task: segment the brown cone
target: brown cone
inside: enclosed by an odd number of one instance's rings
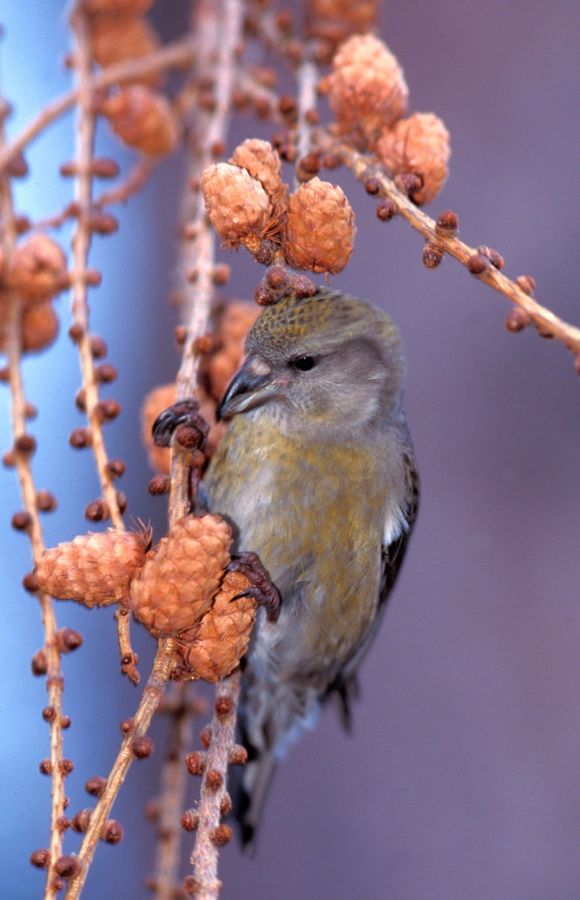
[[[82,7],[88,14],[105,13],[114,13],[120,15],[128,15],[126,14],[139,15],[144,14],[150,9],[153,4],[154,0],[83,0]]]
[[[430,203],[437,195],[446,181],[450,154],[450,138],[449,133],[443,121],[433,113],[416,113],[406,119],[401,119],[392,128],[385,131],[378,142],[376,151],[379,158],[393,176],[406,173],[418,174],[424,184],[411,198],[418,204]]]
[[[200,517],[187,516],[177,522],[160,542],[147,556],[144,566],[131,583],[129,604],[135,615],[155,636],[175,635],[194,627],[202,616],[210,607],[228,562],[232,537],[229,525],[219,516],[208,515]]]
[[[187,668],[191,670],[193,678],[200,678],[210,682],[217,682],[232,672],[247,651],[255,618],[257,603],[252,597],[233,599],[248,588],[250,584],[246,576],[238,572],[227,572],[220,589],[211,608],[203,617],[192,640],[179,646],[180,653]]]
[[[263,230],[242,241],[248,250],[254,254],[259,253],[261,246],[261,237],[278,246],[282,241],[287,215],[288,186],[281,178],[282,167],[281,158],[270,142],[258,139],[248,139],[237,146],[230,161],[245,170],[262,184],[270,200],[270,208],[267,224]]]
[[[378,12],[378,0],[318,0],[307,0],[306,7],[306,32],[308,37],[313,37],[323,41],[327,41],[333,48],[351,35],[368,32],[375,25]]]
[[[118,531],[111,529],[105,532],[77,536],[73,541],[61,544],[45,552],[37,564],[35,571],[41,591],[60,599],[73,599],[89,607],[107,605],[125,600],[128,594],[130,580],[144,563],[146,550],[150,540],[150,530],[145,530],[139,533]]]
[[[26,307],[22,319],[22,348],[23,352],[39,351],[51,345],[57,338],[59,327],[59,321],[51,302],[47,301]]]
[[[271,201],[266,191],[258,179],[252,177],[247,170],[229,163],[219,163],[207,167],[202,174],[201,187],[210,222],[223,241],[232,247],[238,246],[242,241],[251,237],[258,241],[267,228],[272,212]]]
[[[333,72],[325,81],[331,107],[341,130],[359,137],[368,146],[372,147],[383,129],[404,115],[407,109],[408,89],[403,72],[397,59],[383,42],[371,34],[352,36],[340,46],[333,60]]]
[[[59,245],[46,235],[37,234],[28,238],[16,248],[11,258],[8,279],[9,286],[17,292],[25,302],[40,302],[50,299],[65,288],[68,282],[65,256]]]
[[[140,59],[159,49],[160,43],[158,36],[147,20],[129,12],[125,14],[118,12],[101,12],[89,20],[91,53],[95,61],[104,68],[129,60]],[[161,79],[158,72],[134,80],[151,85],[158,84]]]
[[[297,268],[334,274],[342,270],[348,262],[353,249],[355,232],[354,213],[344,193],[340,187],[315,177],[304,183],[290,196],[286,240],[284,250],[289,263]]]
[[[254,178],[260,182],[270,198],[285,196],[287,192],[287,187],[282,181],[281,175],[282,167],[280,156],[269,141],[257,139],[247,139],[236,147],[229,162],[244,169]]]
[[[108,119],[113,130],[124,143],[141,151],[149,156],[161,156],[173,152],[179,140],[179,126],[175,115],[167,99],[162,95],[154,92],[142,84],[134,84],[120,89],[118,93],[108,98],[102,105],[102,112]]]

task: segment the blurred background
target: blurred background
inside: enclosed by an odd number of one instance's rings
[[[348,175],[337,174],[357,213],[357,244],[351,264],[331,283],[384,306],[400,324],[408,355],[407,409],[422,477],[422,509],[404,568],[377,641],[364,664],[353,737],[343,736],[331,707],[280,768],[265,815],[257,859],[244,859],[233,842],[221,855],[224,900],[319,900],[570,900],[580,897],[580,653],[580,381],[566,352],[530,331],[512,336],[503,327],[509,304],[448,258],[435,272],[421,266],[422,241],[401,221],[382,224],[374,216],[374,203]],[[472,245],[489,244],[505,255],[508,275],[534,274],[539,298],[567,320],[580,323],[578,288],[578,114],[580,6],[575,0],[516,0],[413,2],[384,4],[380,32],[405,67],[413,109],[437,112],[451,131],[453,152],[450,181],[429,212],[450,208],[459,212],[461,235]],[[103,286],[92,294],[92,328],[106,339],[120,379],[106,394],[122,401],[124,413],[106,432],[111,456],[127,459],[129,469],[120,486],[129,497],[129,512],[164,530],[165,502],[147,495],[149,471],[139,437],[139,407],[145,391],[174,377],[178,361],[173,339],[174,313],[166,299],[175,282],[175,238],[183,171],[181,159],[169,158],[146,189],[120,212],[120,233],[94,242],[91,264],[103,270]],[[30,658],[43,642],[38,607],[19,582],[30,566],[28,540],[10,529],[11,514],[21,507],[14,471],[0,471],[2,606],[2,760],[4,813],[0,822],[3,896],[18,900],[41,896],[43,875],[29,866],[28,855],[48,840],[49,781],[38,773],[38,763],[48,752],[48,730],[41,717],[46,685],[30,675]],[[80,629],[86,642],[78,652],[64,659],[65,712],[73,718],[64,749],[76,766],[67,783],[71,813],[90,804],[82,786],[90,775],[107,773],[120,743],[119,721],[133,713],[139,694],[119,673],[112,612],[89,612],[70,603],[57,605],[59,625]],[[88,530],[82,509],[99,494],[90,455],[70,449],[67,434],[83,421],[73,402],[81,378],[67,335],[67,298],[61,297],[62,337],[45,355],[24,362],[28,399],[40,408],[31,430],[40,440],[33,467],[38,486],[56,491],[60,508],[43,522],[48,546]],[[0,60],[1,91],[15,106],[8,128],[13,136],[48,99],[67,89],[65,6],[30,0],[4,0]],[[155,792],[162,753],[133,766],[113,814],[126,828],[120,847],[100,846],[83,897],[147,897],[143,881],[153,865],[154,831],[142,811]],[[70,184],[58,180],[58,165],[72,155],[73,118],[68,114],[29,149],[30,176],[17,187],[18,210],[36,218],[53,213],[68,201]],[[232,266],[231,296],[250,297],[262,271],[242,253],[225,258]],[[157,11],[157,24],[169,38],[180,32],[188,4],[175,0]],[[237,118],[231,144],[249,135],[270,136],[274,127]],[[0,387],[0,448],[10,446],[8,390]],[[140,628],[133,629],[145,677],[154,643]],[[129,165],[131,156],[102,132],[99,149]],[[76,850],[80,838],[68,832],[64,847]],[[164,726],[160,720],[152,731],[160,749]],[[192,800],[200,784],[192,778]]]

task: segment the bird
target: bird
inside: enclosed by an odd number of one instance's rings
[[[238,788],[235,809],[244,848],[252,853],[268,789],[278,763],[305,729],[315,727],[319,710],[331,696],[337,698],[345,729],[350,729],[352,701],[357,693],[357,670],[374,637],[404,556],[418,510],[419,480],[403,404],[404,354],[399,330],[389,315],[369,302],[329,288],[318,288],[312,296],[289,295],[264,308],[247,335],[243,364],[231,380],[217,413],[229,426],[203,477],[202,496],[208,511],[225,516],[234,526],[237,552],[255,552],[281,596],[279,617],[259,617],[244,665],[238,727],[249,754]]]

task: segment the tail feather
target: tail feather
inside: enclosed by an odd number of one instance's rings
[[[252,856],[255,852],[257,832],[270,786],[278,760],[282,759],[287,749],[305,729],[313,727],[316,721],[319,707],[319,694],[309,683],[303,684],[295,679],[284,681],[280,679],[260,678],[249,665],[244,674],[238,724],[238,738],[248,751],[248,761],[239,774],[235,772],[231,785],[234,818],[238,821],[242,848]]]
[[[356,671],[344,678],[341,672],[331,684],[323,698],[324,702],[332,697],[336,702],[340,722],[346,734],[351,735],[353,730],[353,706],[360,695],[360,688]]]
[[[264,807],[276,766],[276,761],[272,752],[263,752],[250,759],[242,771],[234,798],[234,815],[239,827],[241,843],[245,852],[253,856],[256,850],[257,831],[261,820]]]

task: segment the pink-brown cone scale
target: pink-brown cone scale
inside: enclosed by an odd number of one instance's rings
[[[118,531],[111,529],[105,532],[77,536],[73,541],[61,544],[44,552],[35,569],[41,591],[59,599],[73,599],[88,607],[103,606],[123,601],[127,598],[130,580],[143,564],[150,535],[148,531],[139,533]]]
[[[180,651],[185,663],[192,671],[192,677],[204,679],[209,682],[216,682],[230,674],[247,651],[254,622],[257,604],[253,598],[238,596],[251,586],[246,576],[238,572],[228,572],[210,610],[204,615],[191,641],[180,646]]]
[[[230,527],[224,519],[214,514],[200,517],[187,516],[177,522],[155,548],[147,555],[144,566],[130,584],[129,605],[135,616],[155,636],[175,635],[194,627],[210,607],[221,582],[224,570],[229,561],[232,538]]]

